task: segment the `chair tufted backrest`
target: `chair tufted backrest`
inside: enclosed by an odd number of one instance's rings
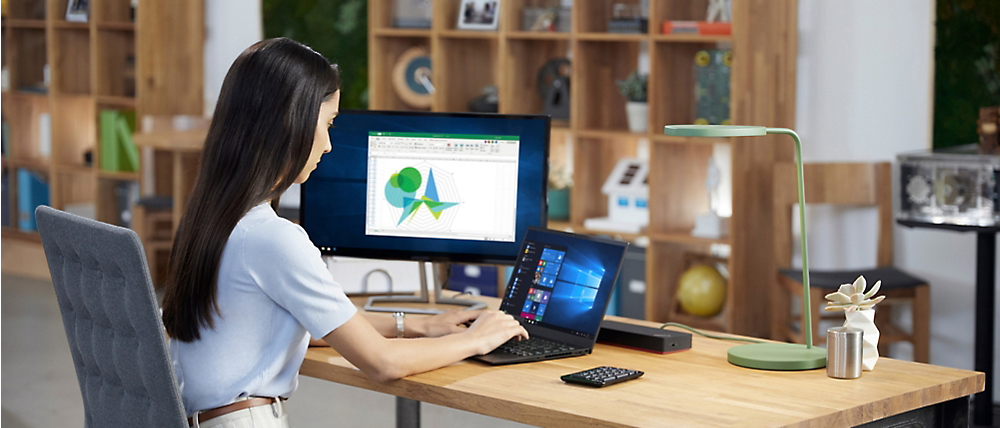
[[[75,366],[85,408],[85,427],[186,427],[187,423],[167,347],[167,342],[141,244],[133,231],[65,213],[46,206],[40,206],[35,210],[36,220]]]

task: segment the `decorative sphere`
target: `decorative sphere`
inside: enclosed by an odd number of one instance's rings
[[[679,283],[678,298],[682,309],[689,314],[706,317],[710,317],[719,313],[725,304],[727,288],[726,280],[715,268],[707,265],[696,265],[684,272],[680,278]]]

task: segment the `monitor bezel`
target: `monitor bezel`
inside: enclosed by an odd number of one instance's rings
[[[512,265],[517,257],[516,250],[508,255],[463,253],[459,252],[430,252],[420,253],[408,250],[376,249],[352,247],[327,247],[314,243],[324,256],[337,256],[376,259],[416,261],[432,261]],[[420,116],[451,117],[475,119],[484,118],[493,118],[529,120],[544,120],[546,129],[544,139],[542,176],[543,181],[540,224],[532,227],[547,227],[548,199],[547,201],[551,135],[551,116],[545,115],[482,113],[373,110],[343,109],[340,114],[390,116]],[[300,208],[299,215],[300,223],[304,224],[307,215],[306,192],[307,180],[300,188]]]

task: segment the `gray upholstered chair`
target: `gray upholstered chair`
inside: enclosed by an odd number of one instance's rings
[[[76,216],[45,206],[39,206],[35,213],[39,232],[55,290],[84,402],[86,427],[186,427],[187,423],[169,355],[165,336],[141,243],[133,231]]]

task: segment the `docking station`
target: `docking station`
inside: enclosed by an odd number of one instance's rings
[[[602,323],[597,340],[597,342],[644,351],[663,354],[681,351],[690,349],[692,344],[692,335],[688,333],[624,323],[605,319]]]

